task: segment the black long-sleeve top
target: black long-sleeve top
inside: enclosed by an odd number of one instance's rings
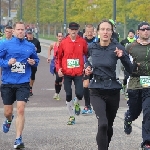
[[[93,80],[91,80],[89,88],[93,88],[110,89],[121,89],[121,85],[116,79],[116,68],[117,60],[120,59],[122,63],[126,70],[130,73],[132,73],[133,67],[128,55],[123,46],[115,40],[112,40],[110,44],[106,47],[102,47],[99,43],[92,43],[88,48],[88,59],[85,66],[91,66],[93,69],[93,73],[94,77]],[[121,50],[123,50],[123,56],[119,58],[120,57],[117,57],[115,52],[114,52],[116,49],[116,47]],[[100,80],[97,81],[97,75]],[[106,82],[106,84],[108,83],[108,85],[105,85]],[[109,80],[111,82],[108,82]]]
[[[35,38],[32,39],[34,40],[29,40],[26,38],[27,41],[33,43],[37,49],[36,52],[39,53],[41,52],[41,46],[39,40]]]

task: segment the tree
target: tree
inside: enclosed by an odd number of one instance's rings
[[[135,19],[136,17],[136,20],[143,21],[145,21],[150,22],[150,11],[149,13],[150,7],[150,1],[148,0],[133,0],[129,3],[128,7],[130,11],[129,16],[129,18]],[[138,9],[136,9],[136,6],[138,6]]]

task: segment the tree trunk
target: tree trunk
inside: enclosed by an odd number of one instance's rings
[[[43,38],[45,36],[45,32],[44,23],[43,26]]]
[[[48,23],[48,39],[50,36],[50,23]]]

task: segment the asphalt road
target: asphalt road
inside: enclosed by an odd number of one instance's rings
[[[42,53],[38,55],[40,58],[40,62],[36,76],[36,80],[34,85],[33,92],[34,96],[30,97],[26,107],[26,121],[24,131],[22,136],[26,147],[25,150],[97,150],[97,146],[95,138],[97,131],[97,120],[94,113],[89,116],[85,116],[81,115],[76,117],[76,124],[72,126],[67,126],[66,124],[69,118],[65,104],[65,93],[63,87],[60,94],[62,100],[58,101],[54,100],[53,101],[54,87],[55,76],[51,75],[49,71],[49,65],[46,61],[47,54],[47,50],[49,45],[47,41],[43,41],[42,46]],[[133,130],[132,134],[128,136],[124,134],[123,129],[123,121],[124,113],[127,108],[126,101],[121,94],[120,106],[114,124],[114,135],[111,142],[109,150],[138,150],[141,142],[141,125],[142,117],[140,116],[133,124]],[[0,150],[13,150],[13,143],[15,139],[15,120],[13,120],[10,130],[6,135],[0,129]],[[3,107],[2,100],[0,100],[0,124],[2,124],[4,120],[3,111]],[[84,99],[81,102],[81,107],[84,108]],[[16,114],[15,108],[13,113]],[[74,89],[74,86],[71,87]],[[14,108],[16,104],[15,102]]]

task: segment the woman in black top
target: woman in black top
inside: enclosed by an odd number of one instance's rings
[[[116,68],[117,60],[120,59],[126,70],[130,73],[132,72],[132,64],[130,61],[129,57],[124,48],[122,45],[112,38],[113,31],[113,27],[112,23],[108,20],[103,20],[98,26],[97,31],[98,29],[98,33],[100,36],[100,42],[96,43],[92,43],[88,48],[88,52],[89,58],[85,66],[85,74],[89,76],[92,72],[93,74],[93,78],[90,83],[89,87],[90,89],[90,96],[91,102],[95,111],[96,116],[98,120],[98,131],[96,139],[97,140],[98,150],[108,150],[109,144],[111,140],[111,138],[113,134],[113,123],[116,116],[117,111],[119,107],[120,95],[120,90],[122,86],[120,82],[116,77],[116,71],[115,73]]]

